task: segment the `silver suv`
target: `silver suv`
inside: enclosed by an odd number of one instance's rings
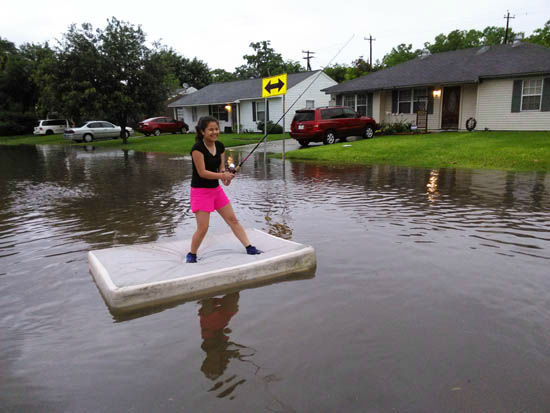
[[[46,120],[40,120],[38,126],[35,127],[33,134],[36,135],[49,135],[59,133],[63,133],[65,129],[69,128],[69,121],[65,119],[48,119]]]

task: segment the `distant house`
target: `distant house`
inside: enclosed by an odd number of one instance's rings
[[[184,115],[181,108],[173,108],[168,105],[178,100],[182,97],[188,94],[196,92],[197,90],[196,88],[187,86],[187,84],[184,84],[185,87],[179,88],[173,91],[168,98],[165,109],[163,115],[174,119],[183,120]]]
[[[167,105],[183,114],[184,121],[190,125],[190,130],[194,130],[199,117],[209,115],[213,116],[219,120],[221,130],[231,130],[237,132],[244,130],[251,131],[258,131],[257,123],[264,120],[276,122],[283,114],[282,96],[269,97],[265,106],[261,94],[262,79],[257,79],[244,80],[211,84],[191,94],[186,95]],[[300,72],[287,75],[286,110],[296,101],[285,117],[285,130],[290,131],[290,124],[296,109],[328,105],[330,97],[320,90],[338,84],[325,73],[318,71]],[[306,92],[299,98],[300,94],[307,88]]]
[[[378,123],[401,121],[416,123],[418,111],[427,111],[427,125],[429,130],[465,130],[468,118],[475,118],[476,130],[550,130],[550,49],[533,44],[517,42],[513,44],[472,48],[423,56],[387,69],[383,70],[324,89],[332,98],[333,103],[363,110],[372,115]]]

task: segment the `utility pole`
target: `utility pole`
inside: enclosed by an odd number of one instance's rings
[[[307,60],[307,70],[310,71],[311,71],[310,59],[315,58],[312,56],[310,56],[310,54],[312,55],[316,52],[312,52],[308,50],[306,51],[302,51],[302,53],[306,53],[307,55],[308,56],[302,58],[306,60]]]
[[[514,16],[510,16],[509,10],[507,10],[507,15],[504,16],[504,17],[507,21],[506,25],[506,29],[504,41],[504,44],[507,44],[508,39],[509,21],[510,19],[514,19],[516,17]]]
[[[372,36],[373,35],[369,34],[369,37],[364,37],[364,40],[369,40],[370,46],[370,58],[369,62],[371,70],[372,70],[373,66],[372,59],[372,42],[376,40],[377,39],[372,38]]]

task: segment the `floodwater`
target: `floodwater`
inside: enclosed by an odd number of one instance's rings
[[[314,246],[318,257],[316,273],[216,297],[177,303],[122,317],[109,312],[88,270],[86,252],[91,249],[191,237],[195,226],[188,199],[191,168],[189,157],[70,147],[0,147],[0,411],[111,412],[189,411],[194,412],[370,412],[539,412],[550,410],[550,174],[389,167],[339,167],[264,158],[262,152],[250,159],[226,191],[243,225]],[[227,232],[224,222],[217,216],[211,222],[212,233]]]

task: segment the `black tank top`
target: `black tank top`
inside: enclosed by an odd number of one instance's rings
[[[192,147],[191,154],[196,150],[202,153],[204,157],[205,165],[206,170],[213,172],[219,172],[219,169],[221,161],[221,155],[225,150],[224,144],[219,141],[215,141],[216,153],[214,157],[206,147],[202,140]],[[199,176],[194,161],[192,163],[192,177],[191,186],[195,188],[214,188],[219,186],[219,182],[218,179],[205,179]]]

